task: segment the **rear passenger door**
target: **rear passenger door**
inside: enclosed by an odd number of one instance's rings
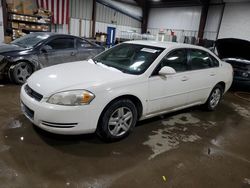
[[[217,78],[219,63],[219,61],[209,53],[205,51],[197,49],[188,49],[188,56],[189,76],[188,74],[190,86],[192,86],[192,91],[189,93],[188,98],[188,102],[191,104],[200,103],[204,103],[208,97],[212,89],[217,83]]]

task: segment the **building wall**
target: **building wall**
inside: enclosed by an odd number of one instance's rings
[[[0,3],[0,43],[4,42],[4,35],[3,20],[3,14],[1,2]]]
[[[120,37],[123,30],[133,30],[139,32],[141,27],[141,22],[128,16],[117,11],[102,4],[98,3],[96,3],[96,23],[95,28],[96,32],[107,32],[107,26],[116,27],[116,37]],[[93,0],[70,0],[70,28],[69,33],[77,36],[88,37],[86,38],[91,37],[92,31],[92,18]]]
[[[188,36],[197,36],[198,32],[199,25],[201,12],[201,7],[199,6],[195,6],[191,7],[186,7],[164,8],[152,8],[149,13],[148,26],[148,30],[151,34],[156,35],[161,30],[166,29],[164,30],[170,29],[175,32],[177,36],[177,40],[181,38],[181,36],[185,35]]]
[[[221,18],[223,5],[213,5],[209,7],[209,9],[207,17],[206,25],[204,31],[204,38],[211,40],[216,40],[217,33],[218,31],[219,23]]]
[[[226,4],[223,17],[219,34],[219,38],[238,38],[248,40],[250,40],[250,2],[244,3],[245,2],[241,3],[228,3]]]
[[[83,19],[91,20],[92,16],[93,2],[93,0],[70,0],[70,9],[69,14],[70,12],[70,18]]]

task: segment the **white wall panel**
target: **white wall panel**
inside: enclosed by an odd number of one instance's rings
[[[141,27],[141,22],[128,16],[117,11],[99,3],[97,3],[96,6],[96,21],[99,22],[107,23],[111,24],[114,23],[118,25],[123,25],[133,27]]]
[[[80,36],[79,31],[80,24],[79,19],[71,18],[70,21],[70,33],[71,35]]]
[[[141,28],[128,26],[120,25],[111,24],[107,23],[100,22],[96,22],[95,28],[96,26],[96,32],[100,32],[107,33],[107,27],[115,27],[116,29],[116,37],[119,38],[121,37],[123,31],[134,31],[138,33],[142,32],[141,31]]]
[[[227,3],[225,7],[224,13],[219,34],[219,38],[238,38],[248,40],[250,40],[250,3]]]
[[[69,14],[71,18],[84,19],[89,19],[89,21],[92,17],[93,1],[94,0],[69,0],[70,8]]]
[[[68,25],[66,24],[59,24],[61,25],[56,25],[57,29],[57,33],[66,34],[68,34]]]
[[[148,28],[160,28],[168,29],[189,30],[198,30],[200,19],[201,9],[202,8],[198,6],[194,6],[192,7],[188,7],[168,8],[152,8],[149,13]]]
[[[221,14],[223,6],[224,5],[214,5],[209,7],[209,11],[208,12],[206,24],[204,32],[204,38],[212,40],[215,40],[216,38],[217,33],[219,25],[219,23],[221,18]]]
[[[0,43],[3,42],[4,42],[4,33],[3,22],[3,18],[2,7],[0,4]]]

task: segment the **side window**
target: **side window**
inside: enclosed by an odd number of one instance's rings
[[[84,40],[77,40],[77,48],[90,48],[93,46],[91,44]]]
[[[219,67],[219,62],[216,58],[211,55],[210,56],[210,57],[212,61],[212,67]]]
[[[161,67],[166,66],[172,67],[177,72],[182,72],[187,70],[187,54],[185,49],[180,49],[172,52],[164,57],[161,62]]]
[[[157,67],[152,74],[153,75],[158,75],[158,73],[162,67],[167,66],[172,67],[177,72],[183,72],[188,70],[187,59],[187,51],[184,49],[180,49],[173,51],[168,54],[162,59],[160,63]]]
[[[51,41],[46,44],[47,45],[50,47],[51,47],[52,50],[57,50],[70,49],[74,48],[74,39],[72,38],[57,38],[59,39],[55,39]]]
[[[189,50],[190,59],[189,61],[190,69],[192,70],[196,70],[210,68],[214,66],[214,60],[213,60],[211,55],[209,53],[205,52],[206,51],[191,49],[193,50]]]

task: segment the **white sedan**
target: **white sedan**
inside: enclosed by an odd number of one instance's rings
[[[58,65],[43,69],[34,73],[22,87],[20,96],[21,100],[22,111],[27,118],[38,127],[50,132],[60,134],[74,134],[91,133],[96,132],[99,136],[112,141],[123,138],[129,134],[134,127],[137,121],[149,118],[170,112],[197,105],[203,104],[209,110],[214,110],[218,105],[224,93],[231,87],[233,71],[231,65],[222,61],[207,49],[196,46],[184,44],[147,41],[129,41],[116,46],[87,61],[82,61]]]

